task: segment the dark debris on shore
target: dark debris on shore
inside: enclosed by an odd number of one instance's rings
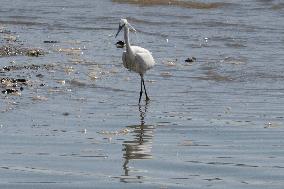
[[[0,47],[0,57],[7,56],[17,56],[21,55],[26,56],[30,56],[37,57],[45,54],[43,50],[42,49],[30,48],[25,48],[20,46],[9,44],[7,44]]]
[[[12,60],[13,64],[0,67],[0,91],[5,95],[15,95],[19,96],[24,89],[24,88],[28,87],[32,85],[31,76],[29,72],[26,73],[26,71],[38,71],[39,69],[48,70],[52,69],[53,65],[49,64],[40,65],[34,64],[14,64]],[[42,49],[38,48],[33,48],[27,47],[23,44],[18,41],[18,36],[14,35],[14,33],[4,27],[0,27],[0,33],[3,39],[0,44],[0,58],[3,57],[22,56],[37,57],[42,56],[46,54]],[[23,71],[24,75],[19,73],[19,71]],[[39,75],[39,73],[36,74]]]
[[[7,78],[1,78],[0,82],[1,86],[2,89],[3,87],[2,93],[5,94],[9,94],[20,95],[20,91],[22,91],[24,90],[24,86],[27,86],[28,82],[28,80],[24,78],[20,78],[16,79],[15,78],[11,78],[5,77]]]
[[[20,70],[37,70],[41,68],[48,70],[52,68],[54,66],[50,64],[37,65],[33,64],[30,65],[16,65],[4,66],[1,70],[0,68],[0,72],[3,71],[1,72],[6,72]]]
[[[5,66],[1,68],[0,69],[0,73],[3,77],[3,74],[5,77],[0,78],[0,88],[3,94],[7,94],[20,95],[20,91],[23,91],[25,87],[32,86],[33,82],[29,80],[24,77],[17,74],[14,76],[8,76],[10,77],[5,76],[7,73],[13,72],[17,73],[17,71],[25,70],[26,71],[30,70],[34,71],[43,70],[49,70],[51,69],[55,66],[51,64],[47,64],[39,65],[32,64],[30,65],[15,65]],[[42,73],[38,73],[34,76],[38,78],[42,78],[44,77]],[[38,86],[44,86],[46,85],[42,83]],[[28,76],[29,75],[25,76],[28,77]]]

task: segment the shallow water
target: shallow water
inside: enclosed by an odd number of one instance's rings
[[[284,121],[284,93],[283,82],[284,38],[283,3],[277,0],[269,1],[254,0],[246,1],[214,1],[204,0],[197,3],[173,1],[170,5],[162,1],[153,1],[145,4],[132,1],[65,1],[3,0],[0,9],[0,28],[1,46],[9,44],[17,47],[42,49],[45,54],[38,57],[24,56],[0,56],[1,68],[12,65],[19,69],[0,70],[0,78],[24,78],[28,80],[18,95],[0,94],[0,188],[6,188],[150,188],[282,188],[284,173]],[[124,69],[121,63],[121,49],[117,49],[114,44],[124,36],[114,38],[120,17],[126,17],[137,30],[137,34],[131,33],[131,43],[149,48],[158,64],[146,75],[146,84],[151,100],[148,104],[137,105],[140,85],[139,76]],[[190,63],[183,61],[189,57],[196,57],[197,61]],[[57,43],[43,43],[50,40]],[[0,85],[1,92],[6,86]],[[39,65],[36,69],[29,65]]]

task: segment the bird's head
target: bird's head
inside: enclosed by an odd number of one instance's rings
[[[122,27],[128,24],[128,23],[127,19],[121,19],[119,25],[119,26],[123,26]]]
[[[117,37],[120,31],[125,27],[129,28],[135,32],[137,31],[129,24],[131,23],[128,23],[127,19],[121,19],[119,23],[119,27],[115,37]]]

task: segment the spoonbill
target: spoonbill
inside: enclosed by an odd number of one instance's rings
[[[146,101],[149,101],[150,99],[147,94],[147,93],[144,80],[144,74],[155,65],[155,61],[151,53],[146,49],[138,46],[134,46],[130,45],[129,36],[129,31],[130,29],[136,32],[136,30],[128,23],[127,19],[121,19],[119,25],[119,27],[117,33],[115,37],[117,37],[121,30],[124,29],[124,38],[126,45],[126,51],[124,51],[122,55],[122,59],[124,67],[131,71],[133,71],[137,73],[141,76],[141,88],[140,90],[139,105],[140,103],[143,92],[143,85],[146,97]]]

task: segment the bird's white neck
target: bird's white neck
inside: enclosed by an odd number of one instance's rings
[[[124,37],[126,45],[126,49],[127,51],[131,51],[131,48],[129,40],[129,28],[128,27],[124,27]]]

